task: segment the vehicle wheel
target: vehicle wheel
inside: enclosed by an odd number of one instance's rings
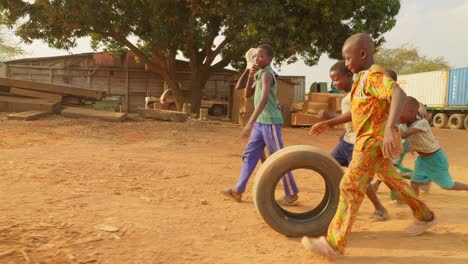
[[[433,121],[434,126],[438,128],[445,128],[447,126],[448,122],[448,118],[446,114],[442,113],[439,113],[434,116]]]
[[[468,116],[466,116],[464,120],[464,125],[465,129],[467,129],[468,131]]]
[[[452,129],[463,129],[464,127],[464,123],[465,115],[461,114],[452,114],[449,119],[448,122],[449,127]]]
[[[342,167],[327,153],[315,147],[302,145],[298,145],[284,148],[276,152],[267,159],[260,168],[255,178],[253,194],[254,203],[257,210],[260,215],[268,225],[276,231],[287,236],[294,237],[306,235],[313,236],[325,235],[329,225],[336,212],[339,200],[339,184],[344,173]],[[275,200],[275,191],[277,184],[286,173],[297,169],[307,169],[319,173],[325,184],[324,196],[317,206],[305,212],[298,213],[290,212],[282,208]],[[299,188],[306,189],[308,186],[299,186]]]
[[[211,112],[213,116],[220,116],[224,114],[224,107],[221,105],[213,105],[211,109]]]

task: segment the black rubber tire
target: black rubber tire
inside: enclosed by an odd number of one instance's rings
[[[463,129],[464,127],[464,123],[465,115],[461,114],[453,114],[449,117],[448,124],[449,128],[452,129]]]
[[[296,237],[305,235],[314,236],[318,236],[326,234],[329,225],[336,212],[339,200],[339,184],[344,173],[342,167],[327,153],[315,147],[303,145],[297,145],[284,148],[276,152],[267,159],[260,168],[256,176],[254,183],[253,198],[256,209],[260,215],[268,225],[276,231],[290,237]],[[289,212],[281,208],[277,203],[275,199],[275,190],[278,182],[284,174],[295,169],[310,169],[320,174],[323,178],[326,188],[324,196],[322,200],[317,207],[307,212],[301,213],[295,213]]]
[[[468,129],[468,116],[466,116],[464,120],[464,126],[467,131]]]
[[[221,105],[213,105],[211,109],[211,114],[214,116],[220,116],[224,114],[225,112],[225,108]]]
[[[442,113],[438,113],[433,117],[433,121],[434,127],[441,128],[446,128],[448,123],[448,116],[446,114]]]

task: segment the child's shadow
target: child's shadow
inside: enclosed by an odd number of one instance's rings
[[[353,248],[374,249],[379,254],[384,251],[385,256],[355,256],[343,257],[343,260],[336,263],[431,263],[468,263],[468,257],[456,257],[456,255],[465,254],[468,237],[466,233],[460,233],[447,231],[450,227],[437,226],[432,229],[434,232],[429,231],[418,236],[414,237],[405,236],[403,230],[399,231],[366,231],[356,232],[352,234],[352,238],[348,246],[351,250]],[[378,260],[384,258],[384,262]],[[405,253],[399,255],[402,251]]]

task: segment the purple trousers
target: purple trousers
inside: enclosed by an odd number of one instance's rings
[[[243,163],[238,182],[236,186],[236,191],[240,192],[244,192],[248,181],[260,158],[265,146],[268,148],[270,155],[284,147],[283,144],[281,134],[281,125],[271,125],[255,123],[252,130],[248,144],[243,154]],[[282,180],[286,195],[293,195],[298,193],[298,188],[290,171],[282,179]]]

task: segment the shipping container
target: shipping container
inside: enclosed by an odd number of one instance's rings
[[[286,79],[291,82],[295,84],[294,89],[294,93],[293,102],[299,102],[304,101],[305,95],[305,89],[306,77],[304,76],[284,76],[282,75],[278,78],[282,79]]]
[[[428,117],[432,122],[435,127],[442,128],[449,127],[453,129],[459,129],[468,128],[468,68],[461,68],[459,69],[434,71],[428,72],[404,75],[398,76],[398,82],[407,95],[414,97],[427,106]]]
[[[444,70],[435,71],[411,74],[403,75],[398,75],[398,83],[402,89],[406,92],[407,95],[414,97],[419,101],[428,106],[435,107],[442,107],[446,106],[447,96],[448,71]]]
[[[447,97],[447,106],[468,106],[468,67],[464,68],[452,69],[449,74],[448,92]]]

